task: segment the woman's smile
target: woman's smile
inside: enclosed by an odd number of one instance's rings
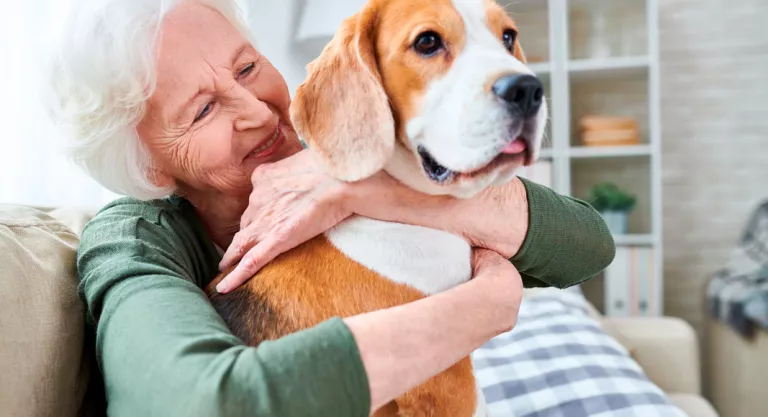
[[[269,157],[276,153],[283,145],[286,139],[280,124],[278,125],[271,135],[265,140],[261,141],[252,151],[247,154],[245,158],[246,160],[251,159],[261,160]]]

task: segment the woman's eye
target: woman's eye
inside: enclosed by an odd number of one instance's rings
[[[503,42],[505,47],[510,53],[514,53],[515,46],[515,42],[517,38],[517,31],[510,29],[504,31],[503,36]]]
[[[423,32],[418,36],[413,44],[413,47],[415,51],[424,56],[430,56],[434,54],[443,47],[443,41],[438,33],[431,31]]]
[[[203,118],[208,114],[209,114],[213,107],[214,103],[215,102],[209,102],[198,114],[193,121],[193,123],[198,121]]]
[[[240,77],[248,75],[253,69],[255,65],[254,63],[250,63],[244,67],[238,72],[238,76],[240,76]]]

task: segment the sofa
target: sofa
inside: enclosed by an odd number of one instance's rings
[[[100,380],[89,334],[84,331],[83,306],[76,293],[77,284],[75,259],[79,233],[95,211],[89,209],[73,208],[46,209],[20,206],[0,205],[0,299],[2,303],[0,321],[0,416],[28,417],[49,416],[67,417],[104,415]],[[693,417],[713,417],[718,415],[711,406],[700,394],[701,387],[698,345],[695,334],[686,322],[673,318],[605,318],[589,305],[589,316],[599,327],[601,336],[616,342],[649,381],[686,415]],[[527,290],[524,300],[532,299],[546,290]]]

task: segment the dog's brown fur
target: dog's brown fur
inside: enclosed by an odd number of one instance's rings
[[[218,294],[214,287],[228,271],[224,271],[206,289],[213,304],[232,331],[246,343],[255,346],[266,340],[273,340],[297,331],[311,327],[333,317],[348,317],[375,310],[392,307],[421,299],[423,295],[411,287],[394,282],[345,257],[324,236],[320,236],[277,258],[239,288],[228,294]],[[475,386],[470,359],[466,358],[446,371],[436,376],[376,413],[376,417],[413,416],[472,416],[475,408]]]

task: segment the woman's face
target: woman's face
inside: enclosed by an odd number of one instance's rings
[[[251,190],[250,175],[258,164],[280,160],[300,150],[301,146],[289,120],[290,97],[285,81],[276,69],[223,17],[212,9],[194,2],[184,2],[169,14],[163,22],[156,64],[157,82],[156,89],[148,102],[147,113],[138,126],[139,135],[153,157],[154,177],[160,186],[174,185],[180,194],[190,196],[222,195],[236,196],[247,195]]]

